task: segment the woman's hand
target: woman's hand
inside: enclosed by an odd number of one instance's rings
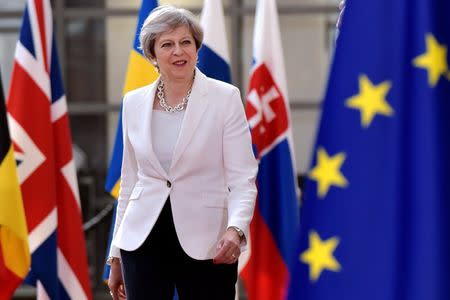
[[[241,240],[236,230],[229,228],[218,242],[216,250],[216,254],[213,260],[214,264],[232,264],[237,261],[240,254],[240,244]]]
[[[111,268],[108,282],[108,286],[110,290],[110,293],[113,299],[114,300],[125,300],[126,298],[124,283],[122,275],[121,267],[119,259],[114,259],[111,263]]]

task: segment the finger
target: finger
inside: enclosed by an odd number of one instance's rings
[[[232,257],[227,258],[224,262],[224,264],[232,264],[236,262],[238,258],[236,257],[237,258],[230,256]]]
[[[229,260],[230,256],[228,253],[228,249],[227,251],[224,247],[223,250],[219,251],[214,259],[214,263],[221,264],[225,263]]]
[[[119,293],[120,295],[120,288],[121,284],[120,282],[118,283],[115,282],[109,285],[110,289],[110,292],[109,292],[113,300],[119,300],[120,298]]]
[[[110,277],[108,281],[108,287],[110,291],[114,291],[118,289],[119,287],[119,283],[115,279]]]
[[[123,284],[122,283],[119,287],[118,292],[119,298],[122,299],[126,299],[126,295],[125,288]]]
[[[224,242],[224,240],[222,239],[217,243],[216,250],[217,251],[223,248]]]
[[[226,257],[230,257],[232,256],[237,257],[240,253],[239,245],[234,242],[235,241],[231,241],[233,240],[225,242],[225,246],[222,248],[226,249],[225,255]]]
[[[237,243],[233,239],[234,235],[232,235],[234,232],[229,232],[225,233],[224,237],[220,240],[219,241],[216,248],[216,254],[212,261],[216,264],[231,263],[232,263],[236,260],[240,252],[239,247],[239,243]],[[234,255],[236,257],[233,257],[233,253]]]
[[[235,247],[229,247],[225,254],[225,257],[228,259],[233,259],[233,260],[237,258],[236,252],[237,252]]]
[[[238,261],[239,257],[239,255],[238,251],[234,252],[230,255],[230,260],[227,262],[230,264],[232,264]]]
[[[213,263],[218,264],[224,263],[224,261],[226,258],[224,254],[226,253],[222,250],[218,252],[213,259]]]
[[[227,248],[225,243],[224,240],[220,240],[216,248],[216,254],[212,261],[215,263],[223,263],[225,258],[226,258],[225,253],[227,252]]]
[[[241,253],[240,248],[241,247],[232,247],[232,253],[230,255],[231,257],[230,262],[231,264],[237,262],[239,258]]]
[[[239,258],[241,254],[240,248],[238,247],[235,253],[236,257]]]
[[[223,247],[222,250],[224,251],[220,251],[216,256],[215,259],[215,263],[220,264],[230,264],[235,262],[238,258],[238,252],[237,247],[233,246],[233,243],[228,243],[228,245]]]

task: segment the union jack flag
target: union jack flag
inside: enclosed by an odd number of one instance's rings
[[[13,71],[7,104],[8,116],[14,148],[18,159],[18,170],[26,217],[32,262],[30,271],[25,282],[37,286],[38,299],[92,299],[89,283],[86,252],[75,167],[71,147],[71,139],[65,94],[64,93],[53,32],[51,4],[49,0],[28,0],[25,10],[19,40],[16,47]]]

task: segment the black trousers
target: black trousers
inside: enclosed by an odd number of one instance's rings
[[[237,279],[237,263],[230,265],[221,264],[217,265],[210,260],[196,260],[188,256],[181,247],[175,230],[169,198],[164,207],[155,225],[143,245],[134,251],[121,250],[122,264],[127,300],[173,300],[175,286],[180,300],[233,300],[235,296],[235,286]]]

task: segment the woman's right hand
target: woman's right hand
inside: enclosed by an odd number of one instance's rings
[[[121,265],[119,259],[114,259],[111,263],[111,268],[108,282],[108,286],[110,290],[110,293],[113,299],[114,300],[125,300],[126,298],[124,283],[121,269]]]

